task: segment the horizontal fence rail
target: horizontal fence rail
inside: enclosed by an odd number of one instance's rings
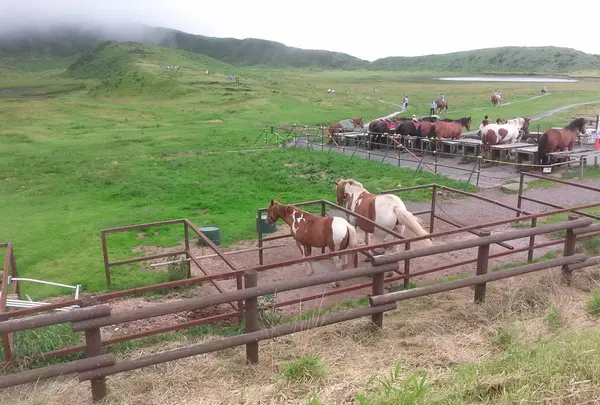
[[[474,286],[488,282],[500,280],[550,268],[575,263],[585,262],[587,256],[583,253],[550,260],[492,273],[484,274],[442,284],[389,293],[368,298],[370,305],[382,305],[438,293],[466,287]]]
[[[102,355],[50,366],[43,368],[25,371],[0,377],[0,389],[2,389],[27,383],[75,373],[79,373],[95,369],[115,365],[115,359],[110,355]]]
[[[216,305],[223,304],[242,299],[254,298],[273,293],[299,289],[324,284],[393,271],[398,268],[397,262],[377,267],[366,266],[329,274],[262,285],[258,287],[228,292],[199,298],[194,298],[183,301],[160,304],[152,307],[141,308],[133,312],[126,312],[114,313],[109,316],[73,323],[73,331],[80,331],[91,328],[100,327],[176,313],[188,310],[196,310]]]
[[[396,309],[396,303],[379,306],[366,307],[324,316],[316,318],[278,326],[270,329],[262,330],[228,338],[189,346],[129,360],[122,361],[112,366],[80,373],[79,380],[84,381],[109,375],[192,356],[213,352],[273,338],[345,321]]]
[[[379,265],[436,254],[477,247],[482,245],[495,243],[537,235],[581,227],[587,226],[592,223],[592,219],[588,218],[582,218],[571,221],[567,221],[544,225],[534,228],[505,232],[479,238],[447,243],[447,244],[412,250],[374,257],[372,260],[372,265]]]

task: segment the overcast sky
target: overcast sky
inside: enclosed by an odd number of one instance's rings
[[[293,2],[281,0],[49,0],[0,0],[0,25],[4,30],[8,26],[38,24],[43,21],[79,20],[85,23],[93,22],[128,21],[172,28],[191,33],[222,37],[269,39],[300,48],[321,49],[343,52],[369,60],[387,56],[412,56],[500,46],[537,46],[548,45],[570,47],[590,53],[600,54],[600,1],[596,0],[501,0],[496,1],[442,0],[398,1],[376,0],[361,1],[343,0],[305,0]]]

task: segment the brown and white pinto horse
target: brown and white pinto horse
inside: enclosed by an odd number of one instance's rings
[[[301,253],[306,257],[311,256],[311,247],[327,247],[332,252],[355,248],[357,245],[356,232],[354,227],[343,218],[330,216],[324,217],[306,212],[292,205],[288,205],[280,204],[279,200],[271,200],[267,213],[267,223],[273,224],[280,218],[290,226],[291,234],[294,239]],[[348,266],[348,256],[352,256],[355,268],[357,265],[357,252],[338,256],[343,259],[342,265],[342,269]],[[308,275],[312,275],[314,271],[313,262],[308,262]],[[340,262],[336,262],[336,267],[339,267]],[[334,257],[334,261],[339,257]]]
[[[443,121],[439,121],[434,124],[433,132],[434,132],[436,138],[448,138],[452,139],[459,138],[462,134],[462,127],[465,127],[470,132],[471,117],[464,117],[457,120],[449,121],[451,122]]]
[[[501,94],[500,93],[498,94],[494,94],[491,96],[491,100],[492,104],[494,107],[498,105],[499,105],[503,98]]]
[[[393,230],[403,236],[406,227],[416,236],[430,235],[422,226],[422,221],[407,210],[405,204],[398,196],[391,194],[385,194],[375,195],[368,192],[359,181],[351,179],[342,179],[336,182],[336,200],[338,205],[343,206],[345,202],[347,209],[369,219],[382,227]],[[349,223],[365,232],[364,241],[368,246],[370,233],[375,238],[383,235],[384,243],[391,235],[377,228],[372,224],[354,216],[349,216]],[[428,245],[432,244],[431,238],[422,241]],[[396,244],[396,251],[401,247]]]
[[[543,133],[540,137],[538,143],[538,160],[543,165],[548,165],[548,153],[560,150],[568,149],[570,152],[572,149],[577,135],[586,131],[585,126],[586,122],[584,118],[578,118],[570,122],[564,129],[551,129]]]

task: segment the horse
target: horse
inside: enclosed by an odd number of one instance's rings
[[[529,118],[515,118],[504,124],[488,124],[481,129],[482,149],[484,156],[488,154],[491,145],[504,144],[512,144],[518,142],[521,137],[521,131],[528,132],[530,120]]]
[[[344,128],[343,121],[338,121],[340,122],[335,122],[330,125],[328,129],[329,140],[328,144],[331,144],[334,136],[340,133],[343,133],[347,131],[352,131],[349,127]],[[362,117],[358,118],[352,118],[351,120],[354,126],[354,129],[359,128],[364,128],[364,122]]]
[[[496,107],[494,106],[500,105],[500,103],[503,98],[501,94],[495,94],[491,96],[491,101],[493,106]]]
[[[412,119],[406,118],[401,118],[398,125],[396,129],[396,134],[401,135],[419,136],[420,134],[418,130],[420,124],[416,124]]]
[[[343,206],[345,202],[347,209],[368,219],[385,228],[395,231],[402,236],[407,228],[417,236],[426,236],[430,234],[422,226],[422,220],[407,210],[405,205],[399,197],[393,194],[386,194],[374,195],[367,191],[360,182],[353,179],[341,179],[335,182],[336,192],[336,201],[338,205]],[[364,238],[365,245],[369,245],[370,233],[375,238],[383,235],[384,243],[391,235],[375,227],[370,223],[350,215],[349,222],[365,233]],[[429,238],[424,240],[425,244],[432,245],[432,240]],[[400,245],[396,245],[396,252],[400,249]]]
[[[435,123],[434,123],[427,121],[422,121],[419,126],[418,130],[420,134],[419,136],[422,137],[430,138],[435,137]]]
[[[279,199],[271,201],[267,211],[267,223],[274,224],[279,218],[290,226],[291,234],[304,258],[310,256],[312,247],[328,247],[331,252],[341,251],[357,247],[356,230],[345,218],[331,216],[323,217],[306,212],[292,205],[281,204]],[[347,268],[349,255],[353,258],[354,267],[358,267],[358,253],[350,253],[333,258],[338,268],[340,263],[335,261],[338,257],[342,259],[341,268]],[[308,276],[314,274],[313,262],[308,262]]]
[[[370,122],[368,129],[370,141],[369,145],[369,149],[373,149],[374,147],[379,148],[383,134],[389,134],[390,130],[388,125],[384,120],[379,119]]]
[[[421,122],[429,122],[433,123],[438,121],[439,119],[439,117],[435,116],[427,116],[422,118],[421,117]]]
[[[551,129],[543,133],[538,140],[538,162],[544,165],[548,165],[548,153],[560,150],[568,149],[570,152],[572,149],[577,135],[586,131],[585,126],[586,122],[584,118],[577,118],[561,129]]]
[[[449,122],[445,121],[438,121],[435,125],[433,129],[436,138],[452,138],[450,139],[459,138],[462,134],[462,127],[465,127],[470,132],[471,117],[464,117],[457,120],[453,120]]]
[[[443,110],[445,109],[447,112],[448,108],[448,104],[447,100],[441,100],[437,99],[436,102],[437,112],[439,113]]]

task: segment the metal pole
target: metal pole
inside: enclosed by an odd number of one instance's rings
[[[430,216],[430,223],[429,227],[430,227],[429,233],[433,233],[434,231],[435,214],[436,210],[437,189],[437,185],[434,184],[432,187],[431,209]]]

